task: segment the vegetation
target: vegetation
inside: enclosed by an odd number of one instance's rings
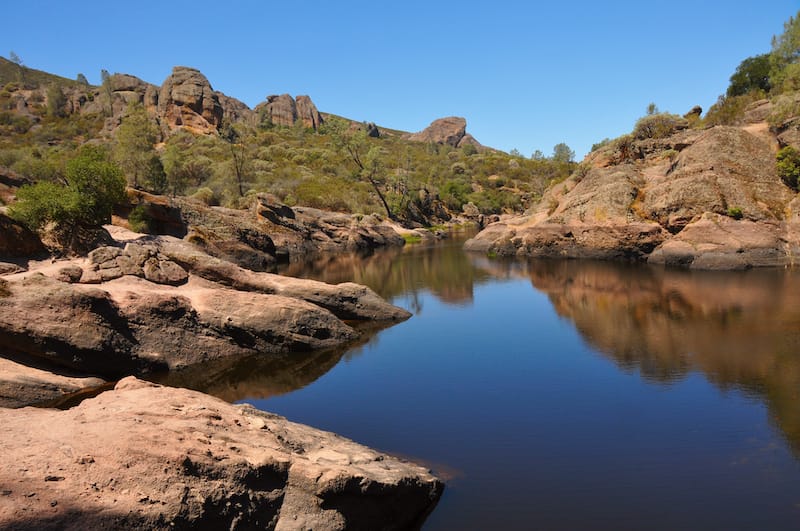
[[[800,151],[788,145],[777,152],[776,159],[776,164],[779,176],[784,183],[797,192],[800,181]]]
[[[11,206],[10,215],[34,231],[41,231],[48,223],[53,223],[66,230],[73,230],[81,226],[97,226],[110,222],[113,206],[122,201],[125,195],[125,182],[120,169],[111,161],[106,149],[93,145],[86,145],[79,150],[76,156],[65,163],[64,182],[44,181],[21,187],[17,193],[18,201]]]
[[[727,215],[732,218],[738,220],[742,219],[743,217],[743,212],[741,208],[739,207],[729,207],[727,210]]]

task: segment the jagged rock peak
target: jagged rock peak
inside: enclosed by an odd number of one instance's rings
[[[324,122],[319,112],[309,96],[305,95],[300,95],[294,98],[288,94],[272,95],[267,96],[266,101],[258,105],[255,109],[257,113],[262,115],[274,125],[287,126],[292,126],[299,120],[307,127],[316,129]]]
[[[466,132],[466,119],[462,117],[445,117],[433,121],[427,128],[420,132],[412,134],[408,136],[409,140],[449,145],[453,147],[462,147],[467,144],[471,144],[477,147],[481,145],[474,138]]]

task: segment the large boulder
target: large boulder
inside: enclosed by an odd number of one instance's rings
[[[466,134],[466,120],[461,117],[448,117],[438,119],[431,123],[427,128],[420,132],[412,134],[408,137],[410,140],[422,142],[444,144],[457,148]]]
[[[214,91],[206,77],[198,70],[177,65],[161,87],[158,99],[158,111],[163,124],[171,131],[182,127],[194,132],[207,134],[217,131],[222,124],[224,112],[218,96]]]
[[[298,95],[296,98],[297,119],[301,121],[306,127],[316,130],[322,125],[323,119],[310,97],[306,95]]]
[[[112,390],[66,411],[36,409],[0,410],[0,418],[6,434],[0,441],[0,481],[4,490],[0,499],[0,528],[24,531],[44,529],[306,529],[333,530],[356,529],[391,530],[418,528],[438,501],[444,485],[423,468],[380,453],[333,434],[294,423],[248,406],[236,406],[193,391],[162,387],[126,377]]]
[[[99,388],[107,382],[99,378],[60,374],[15,362],[4,358],[0,358],[0,408],[17,408],[36,405],[40,406],[53,404],[66,397],[86,390]]]

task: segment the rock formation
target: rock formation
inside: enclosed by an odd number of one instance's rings
[[[263,116],[265,120],[274,125],[290,127],[299,121],[303,123],[305,127],[316,129],[322,124],[323,120],[315,105],[311,100],[309,96],[301,95],[293,98],[288,94],[272,95],[268,96],[265,102],[258,105],[255,109],[256,113]]]
[[[443,484],[423,468],[374,451],[336,435],[303,426],[247,406],[235,406],[193,391],[161,387],[126,377],[112,390],[66,411],[40,409],[0,410],[0,419],[6,435],[0,441],[3,459],[0,465],[0,528],[21,530],[58,529],[309,529],[332,530],[357,529],[409,529],[419,527],[442,493]]]
[[[204,75],[197,70],[192,68],[178,66],[173,68],[172,74],[165,80],[159,92],[158,105],[159,115],[164,123],[171,129],[182,127],[186,128],[194,132],[205,133],[218,130],[222,123],[224,112],[217,95]]]
[[[778,143],[763,123],[739,127],[715,127],[704,130],[680,130],[665,138],[651,138],[614,143],[591,154],[568,180],[549,189],[540,203],[524,216],[490,225],[466,245],[468,250],[509,255],[578,258],[625,259],[703,269],[744,269],[749,267],[794,265],[800,249],[800,227],[796,215],[796,194],[780,181],[775,164],[775,153]]]
[[[438,119],[431,123],[427,128],[420,132],[412,134],[407,137],[410,140],[422,142],[442,144],[454,147],[462,147],[469,144],[478,147],[483,147],[474,138],[466,132],[466,119],[459,117],[448,117]]]

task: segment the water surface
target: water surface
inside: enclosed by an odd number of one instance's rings
[[[353,349],[221,368],[205,384],[229,400],[244,400],[297,421],[344,435],[365,444],[427,464],[447,480],[447,492],[423,529],[800,529],[800,275],[781,270],[728,273],[702,273],[656,269],[645,266],[571,261],[506,262],[465,254],[454,244],[391,250],[366,257],[341,256],[310,264],[293,264],[286,273],[334,282],[355,281],[368,285],[387,298],[415,313],[410,320],[379,332],[365,331],[365,340]]]

